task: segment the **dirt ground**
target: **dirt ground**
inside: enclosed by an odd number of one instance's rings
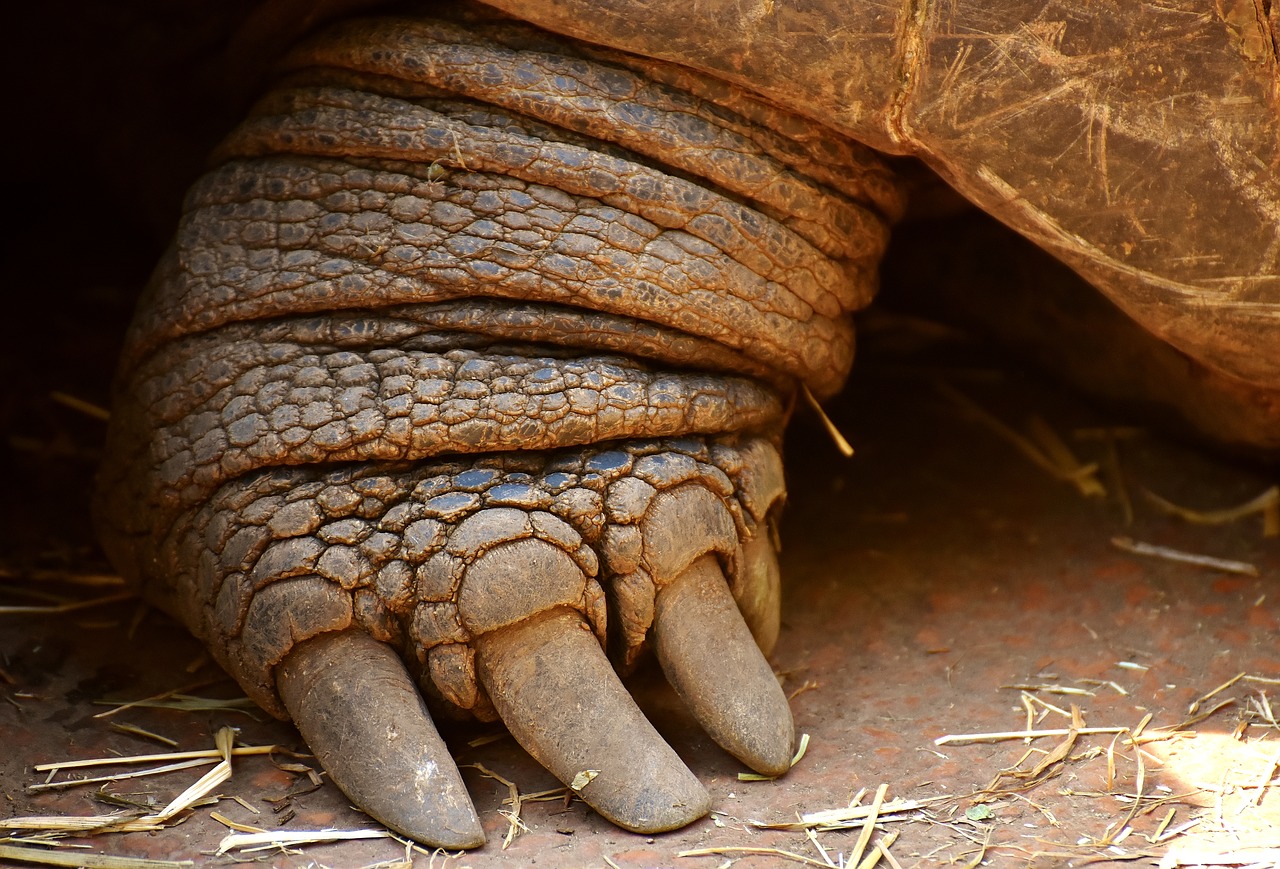
[[[741,867],[856,864],[860,822],[834,830],[762,830],[755,822],[788,823],[808,813],[870,804],[886,786],[875,842],[896,834],[889,851],[901,866],[1277,865],[1280,843],[1280,729],[1274,724],[1280,690],[1280,540],[1264,537],[1260,514],[1217,526],[1195,524],[1156,509],[1144,490],[1186,507],[1209,511],[1246,502],[1275,483],[1267,474],[1128,428],[1045,382],[910,320],[875,321],[851,386],[830,412],[858,453],[843,460],[814,420],[803,413],[788,442],[790,501],[784,527],[785,625],[774,660],[809,748],[789,774],[773,782],[740,781],[741,766],[708,741],[653,672],[634,681],[642,706],[712,793],[714,813],[679,832],[649,837],[622,832],[561,795],[520,805],[518,834],[503,848],[512,817],[511,786],[524,796],[560,787],[500,730],[459,729],[448,733],[490,839],[485,849],[458,856],[407,852],[403,843],[383,838],[215,854],[230,829],[213,816],[272,831],[379,829],[327,783],[313,791],[297,757],[238,756],[215,804],[199,805],[162,831],[58,839],[67,851],[223,865],[250,860],[277,867],[396,865],[407,857],[415,867]],[[240,744],[302,748],[295,730],[242,707],[188,711],[135,706],[105,717],[102,702],[136,700],[173,691],[212,699],[240,695],[178,625],[131,599],[49,615],[0,614],[0,824],[25,816],[94,815],[127,810],[118,800],[163,807],[209,768],[33,793],[39,763],[169,750],[148,739],[113,728],[127,724],[170,737],[182,750],[212,748],[217,730],[233,726]],[[21,488],[4,521],[0,606],[45,605],[113,596],[119,588],[63,582],[58,577],[107,571],[87,544],[83,493],[101,423],[48,401],[41,422],[11,418],[5,453]],[[1031,416],[1041,417],[1086,464],[1096,462],[1106,494],[1089,497],[1038,467],[957,400],[957,393],[1020,432]],[[1179,563],[1123,550],[1114,537],[1249,564],[1256,576]],[[1074,725],[1128,731],[970,744],[937,744],[944,735],[1024,730],[1069,730]],[[0,865],[20,865],[6,847],[48,848],[0,828]],[[123,771],[114,767],[63,772],[58,779]],[[1126,741],[1149,715],[1137,747]]]

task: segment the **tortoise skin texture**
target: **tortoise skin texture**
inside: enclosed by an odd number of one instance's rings
[[[1280,445],[1279,185],[1273,23],[1229,5],[1191,25],[1157,11],[1098,10],[1085,24],[1059,24],[1051,5],[979,13],[963,4],[861,10],[837,29],[821,9],[769,4],[745,11],[712,1],[675,14],[667,3],[494,3],[545,31],[482,8],[446,6],[317,26],[372,4],[342,0],[302,6],[292,0],[262,5],[241,31],[230,57],[260,58],[293,40],[246,119],[219,145],[145,294],[126,342],[97,508],[104,544],[121,571],[202,639],[257,703],[297,724],[338,785],[374,816],[417,840],[449,847],[480,846],[484,834],[431,716],[501,718],[527,750],[604,815],[632,831],[673,829],[708,811],[707,793],[637,710],[616,677],[650,652],[708,733],[749,767],[774,775],[787,770],[795,738],[787,704],[764,657],[778,635],[779,578],[773,527],[785,495],[779,452],[783,426],[800,389],[824,398],[838,391],[854,358],[853,312],[872,300],[890,225],[902,216],[906,195],[879,151],[918,155],[974,201],[1061,257],[1174,350],[1170,364],[1199,386],[1162,396],[1209,435],[1268,451]],[[1111,61],[1125,42],[1180,46],[1174,59]],[[1194,111],[1175,99],[1155,99],[1189,78],[1198,82]],[[1144,390],[1142,375],[1122,380],[1121,394]]]

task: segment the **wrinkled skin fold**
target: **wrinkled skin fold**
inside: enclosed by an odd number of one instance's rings
[[[336,783],[373,816],[419,841],[451,848],[482,845],[482,828],[432,717],[500,718],[530,753],[611,821],[640,833],[674,829],[706,813],[707,793],[636,707],[618,679],[650,650],[709,735],[753,770],[785,773],[795,744],[789,707],[764,656],[778,636],[779,578],[773,527],[785,495],[778,449],[782,426],[799,384],[824,397],[839,389],[853,355],[851,312],[871,299],[889,223],[903,207],[891,173],[865,147],[798,122],[779,109],[687,71],[567,42],[509,22],[459,12],[451,18],[371,19],[340,24],[300,45],[283,61],[279,80],[216,152],[211,170],[191,190],[175,241],[156,271],[128,337],[97,512],[110,555],[150,598],[183,620],[264,709],[294,720]]]

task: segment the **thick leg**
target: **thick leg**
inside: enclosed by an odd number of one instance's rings
[[[896,195],[886,170],[860,147],[686,70],[656,67],[512,26],[402,19],[351,23],[302,46],[285,64],[289,76],[221,147],[218,165],[192,190],[174,248],[159,267],[126,352],[100,511],[108,549],[155,601],[178,614],[265,709],[294,719],[347,794],[386,823],[426,842],[459,847],[478,843],[474,814],[406,680],[415,680],[433,714],[502,718],[532,754],[616,824],[649,832],[686,824],[709,809],[705,791],[633,705],[617,675],[654,647],[673,683],[712,737],[753,769],[785,772],[795,741],[788,706],[760,650],[777,639],[779,582],[771,531],[784,494],[777,444],[797,382],[822,396],[838,389],[852,356],[851,310],[869,300]],[[722,662],[707,658],[708,639],[726,651]]]

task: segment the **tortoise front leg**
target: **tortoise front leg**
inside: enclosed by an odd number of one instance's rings
[[[778,635],[778,568],[771,535],[785,492],[777,447],[796,384],[825,396],[839,387],[853,352],[849,311],[870,299],[887,217],[900,206],[890,175],[866,150],[690,72],[576,46],[515,26],[396,18],[347,24],[297,50],[285,79],[221,147],[218,165],[192,189],[175,245],[157,271],[126,351],[98,514],[112,558],[158,603],[181,617],[263,708],[295,721],[337,783],[378,819],[421,841],[455,848],[480,844],[479,825],[430,717],[444,714],[503,720],[530,753],[615,824],[645,833],[681,826],[709,810],[707,793],[639,711],[618,679],[650,648],[709,735],[751,768],[772,775],[787,770],[795,739],[788,705],[763,655]]]

